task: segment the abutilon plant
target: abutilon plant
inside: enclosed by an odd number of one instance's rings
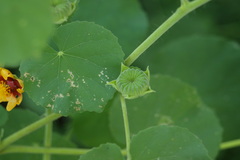
[[[12,74],[10,71],[4,68],[0,68],[0,102],[8,102],[7,105],[6,109],[7,111],[11,111],[15,106],[20,104],[22,101],[22,93],[24,92],[23,88],[24,88],[23,82],[21,79],[17,78],[17,76]]]

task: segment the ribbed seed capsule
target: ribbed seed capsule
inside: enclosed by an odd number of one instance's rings
[[[54,23],[56,24],[60,24],[66,21],[67,21],[68,17],[72,14],[76,7],[76,2],[78,1],[74,0],[52,0],[52,7],[54,18]]]
[[[155,92],[153,90],[152,91],[149,84],[150,80],[150,73],[148,67],[146,71],[142,71],[142,70],[136,67],[128,67],[122,64],[121,71],[121,72],[118,78],[117,79],[110,82],[107,84],[111,85],[117,90],[127,99],[133,99],[151,92]]]

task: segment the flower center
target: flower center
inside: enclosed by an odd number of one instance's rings
[[[6,101],[6,97],[9,96],[10,92],[10,87],[7,85],[5,85],[7,84],[2,81],[0,81],[0,100],[2,101]]]
[[[18,92],[18,89],[22,89],[22,88],[18,81],[10,77],[9,76],[7,80],[5,80],[1,75],[0,77],[0,95],[3,96],[9,96],[11,93],[14,97],[18,98],[16,97],[20,96],[21,93]]]

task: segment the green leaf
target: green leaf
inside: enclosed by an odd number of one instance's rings
[[[157,126],[143,130],[132,138],[130,152],[131,152],[132,160],[170,160],[212,160],[208,155],[207,151],[202,143],[200,139],[186,129],[174,126],[161,125],[163,126]]]
[[[45,112],[45,108],[42,107],[33,102],[31,98],[29,97],[27,93],[23,93],[23,99],[20,105],[21,108],[30,110],[31,111],[39,115],[43,115]]]
[[[74,22],[62,26],[57,29],[56,33],[51,42],[51,47],[48,47],[40,59],[33,59],[25,61],[21,64],[20,70],[25,84],[25,89],[33,100],[38,104],[43,106],[52,108],[53,111],[65,115],[72,113],[84,111],[90,111],[101,112],[106,104],[112,97],[115,90],[110,86],[106,86],[106,82],[115,78],[116,78],[120,70],[120,64],[123,60],[124,55],[117,41],[117,38],[112,33],[100,26],[93,23],[85,22]]]
[[[133,135],[138,133],[140,131],[151,126],[166,124],[167,125],[174,125],[183,127],[187,128],[201,139],[208,150],[211,157],[214,158],[217,154],[221,140],[221,136],[222,130],[219,123],[217,118],[213,112],[207,107],[203,103],[199,97],[195,89],[177,79],[167,76],[160,75],[156,75],[151,77],[151,83],[152,89],[157,92],[150,94],[138,99],[134,100],[127,101],[128,114],[129,116],[130,130]],[[114,137],[121,143],[125,142],[124,130],[121,109],[119,99],[115,99],[114,103],[110,111],[110,128]]]
[[[186,82],[196,87],[204,102],[215,110],[224,129],[224,133],[223,137],[224,141],[239,138],[239,133],[240,118],[239,114],[240,98],[239,99],[240,91],[240,74],[239,70],[240,66],[239,59],[240,61],[240,47],[237,43],[220,37],[212,36],[195,35],[193,36],[182,38],[171,43],[155,51],[149,58],[143,57],[145,65],[149,65],[151,62],[151,69],[152,73],[159,73],[159,72],[177,77]]]
[[[0,60],[0,64],[10,65],[12,66],[19,65],[20,61],[29,57],[34,56],[38,56],[45,45],[49,35],[53,28],[52,17],[50,8],[50,4],[49,0],[21,0],[21,3],[17,0],[2,0],[0,3],[0,16],[1,22],[0,33],[1,37],[0,42],[0,54],[1,58]]]
[[[4,125],[8,119],[8,113],[5,108],[2,107],[0,104],[0,114],[1,116],[0,116],[0,126]],[[1,131],[0,131],[1,132]],[[1,134],[1,133],[0,134]]]
[[[112,144],[109,143],[105,144],[104,144],[97,148],[95,148],[90,151],[84,155],[81,156],[79,160],[123,160],[123,156],[121,154],[120,146],[119,148],[116,144]]]
[[[96,1],[86,0],[80,0],[78,5],[70,20],[71,21],[79,20],[84,21],[91,21],[101,25],[110,30],[119,38],[119,42],[123,48],[124,52],[128,54],[132,52],[139,44],[145,36],[148,29],[148,22],[147,17],[143,11],[138,1],[120,0],[100,0]]]

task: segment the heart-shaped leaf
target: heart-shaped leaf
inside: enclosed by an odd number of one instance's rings
[[[151,73],[159,73],[159,72],[179,78],[197,88],[198,91],[205,103],[215,110],[224,128],[224,133],[223,137],[224,141],[239,138],[239,134],[236,130],[240,125],[239,107],[240,105],[240,71],[240,45],[236,42],[216,36],[208,35],[195,35],[191,36],[185,37],[173,41],[155,51],[151,56],[147,55],[142,57],[146,66],[151,62]]]
[[[163,125],[161,126],[156,126],[142,131],[138,134],[132,138],[130,151],[131,151],[132,160],[189,160],[211,160],[206,149],[205,148],[200,139],[186,129],[180,127]]]
[[[208,150],[211,157],[214,158],[217,154],[221,140],[222,129],[215,114],[207,107],[203,103],[197,93],[196,90],[187,84],[182,82],[179,80],[172,77],[160,75],[155,75],[151,77],[151,86],[156,92],[137,99],[126,101],[128,110],[130,130],[132,134],[136,134],[140,131],[151,126],[159,125],[163,124],[170,125],[174,125],[186,128],[196,135],[201,139]],[[109,116],[110,120],[110,128],[113,135],[119,142],[124,143],[125,141],[125,137],[123,124],[121,107],[118,98],[113,103]]]
[[[136,48],[146,35],[148,28],[148,21],[147,17],[142,9],[139,1],[119,0],[110,0],[98,1],[84,0],[80,0],[76,9],[76,10],[70,18],[70,21],[75,21],[77,20],[94,22],[101,25],[110,30],[119,38],[119,42],[121,45],[125,54],[130,53]]]
[[[101,112],[109,99],[111,99],[115,91],[111,86],[107,86],[106,82],[115,78],[116,78],[120,70],[120,64],[123,60],[124,55],[117,41],[117,39],[111,32],[96,24],[87,22],[74,22],[62,26],[58,28],[51,42],[51,46],[47,48],[40,59],[33,59],[22,62],[20,70],[25,84],[25,89],[36,103],[46,107],[50,107],[55,112],[65,115],[79,111],[92,111]]]

